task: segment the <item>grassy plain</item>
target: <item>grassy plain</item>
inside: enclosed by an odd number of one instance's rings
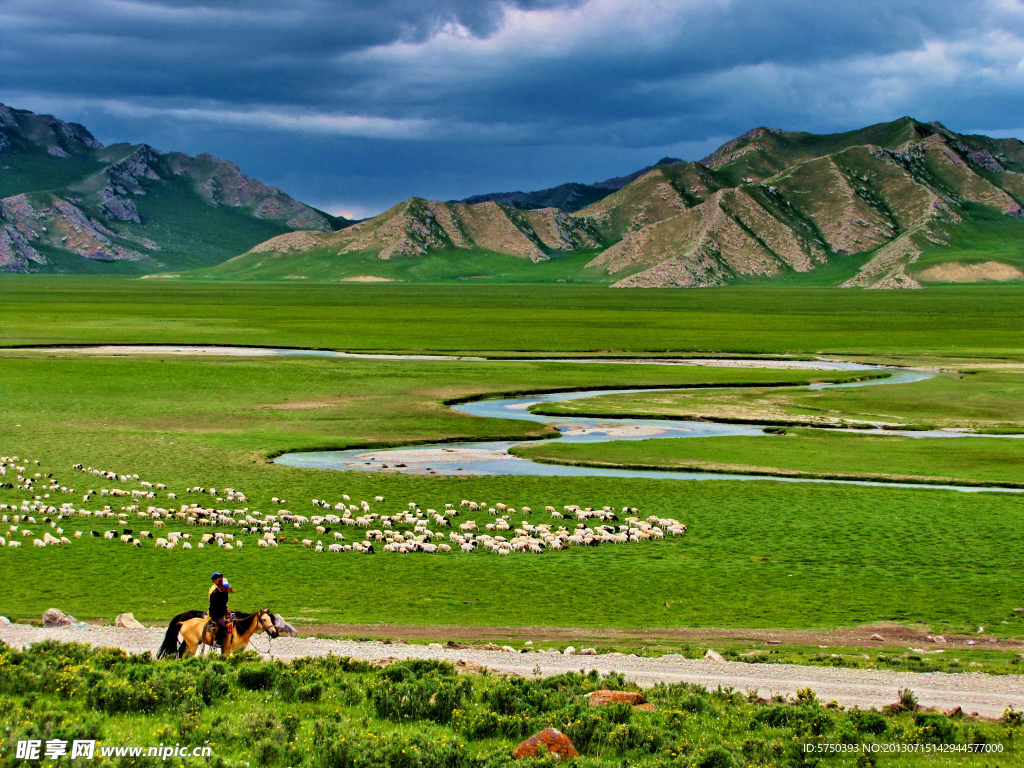
[[[441,556],[318,555],[293,544],[269,551],[250,545],[238,551],[135,549],[89,536],[64,548],[0,550],[0,582],[17,586],[0,595],[0,612],[31,619],[55,604],[81,618],[109,618],[125,610],[150,621],[203,604],[210,571],[227,571],[238,586],[238,608],[269,604],[284,615],[322,622],[523,626],[660,627],[827,627],[885,620],[925,622],[937,631],[969,630],[981,623],[999,635],[1021,634],[1019,599],[1011,588],[1024,564],[1024,530],[1020,500],[1002,495],[753,482],[693,482],[575,478],[413,476],[295,469],[264,462],[267,454],[282,450],[452,438],[525,437],[544,429],[538,424],[473,418],[447,410],[441,400],[483,392],[583,386],[610,386],[795,379],[806,372],[499,361],[486,363],[275,358],[98,357],[10,352],[0,366],[0,425],[4,453],[37,460],[77,494],[54,494],[53,501],[80,501],[82,489],[114,486],[69,470],[76,462],[165,483],[185,501],[184,486],[231,487],[246,492],[254,509],[276,511],[270,496],[286,498],[285,508],[306,512],[311,498],[389,499],[376,510],[394,513],[411,501],[436,509],[465,498],[543,509],[545,505],[638,506],[644,514],[676,517],[690,526],[686,537],[665,541],[500,558],[482,551]],[[113,527],[92,518],[64,525],[86,530]],[[0,503],[28,498],[24,491],[0,490]]]
[[[267,604],[302,621],[431,625],[630,627],[829,627],[874,621],[925,622],[937,631],[969,630],[981,624],[1002,635],[1020,635],[1019,599],[1006,585],[1017,581],[1024,554],[1020,499],[999,494],[743,482],[578,478],[408,476],[307,470],[269,464],[265,458],[280,451],[459,439],[528,438],[545,433],[541,424],[475,418],[449,410],[444,401],[486,394],[580,388],[796,383],[807,379],[806,372],[514,361],[405,361],[278,358],[99,357],[10,351],[0,361],[0,453],[42,460],[43,469],[79,490],[103,485],[68,470],[76,461],[165,483],[180,494],[189,485],[245,490],[256,510],[276,511],[271,496],[289,499],[286,507],[305,512],[311,498],[386,496],[392,514],[412,499],[426,508],[470,498],[524,505],[638,506],[643,513],[680,518],[691,527],[684,539],[501,559],[481,552],[463,556],[317,555],[290,544],[277,550],[132,550],[90,536],[62,549],[0,550],[0,582],[17,586],[0,594],[0,612],[29,620],[55,604],[83,618],[108,619],[124,610],[156,622],[172,611],[202,605],[209,572],[228,569],[239,586],[238,607]],[[136,343],[259,345],[415,352],[483,351],[501,356],[623,354],[843,354],[901,358],[975,358],[996,366],[1020,359],[1024,308],[1022,288],[954,288],[904,294],[741,288],[719,291],[617,291],[576,286],[249,285],[128,279],[2,277],[0,345]],[[908,415],[923,420],[930,397],[908,398],[916,388],[978,383],[991,411],[1013,397],[1012,377],[986,373],[889,388],[879,386],[817,394],[843,413],[875,412],[885,404],[884,390],[898,392]],[[844,452],[871,468],[881,461],[859,443],[842,442]],[[967,390],[945,391],[935,412],[962,406]],[[764,437],[764,446],[798,444],[802,437]],[[27,499],[25,492],[2,490],[0,503]],[[81,496],[56,494],[51,501],[80,501]],[[110,527],[92,519],[74,527]]]
[[[944,373],[930,379],[909,383],[879,384],[863,387],[812,390],[804,388],[784,389],[730,389],[607,395],[578,401],[542,404],[533,408],[535,412],[555,415],[656,417],[802,424],[883,423],[918,429],[963,428],[981,431],[1024,431],[1024,364],[1012,365],[1007,363],[1005,368],[978,368],[962,373]]]
[[[1001,438],[961,438],[955,439],[870,435],[813,429],[787,428],[785,434],[768,437],[732,436],[662,439],[600,443],[550,443],[513,450],[520,457],[555,463],[594,466],[623,466],[648,469],[714,471],[850,479],[975,485],[984,484],[1024,487],[1024,440]]]
[[[1024,350],[1024,286],[945,287],[909,292],[753,287],[694,290],[612,290],[604,287],[562,286],[345,284],[240,284],[219,282],[178,284],[175,280],[80,277],[0,276],[0,345],[95,343],[247,344],[375,351],[480,351],[508,355],[560,353],[815,354],[901,358],[1019,358]]]
[[[587,768],[733,768],[737,766],[816,765],[818,757],[804,753],[804,744],[831,750],[826,763],[841,768],[875,764],[856,755],[871,745],[896,745],[883,764],[900,768],[953,764],[978,768],[1016,762],[1024,732],[1019,714],[1009,711],[999,723],[949,717],[943,713],[918,711],[910,696],[905,709],[883,713],[842,708],[818,700],[808,688],[793,701],[765,701],[732,689],[711,691],[688,684],[661,685],[643,692],[658,711],[635,710],[624,704],[590,708],[587,695],[594,690],[637,690],[619,674],[569,673],[538,680],[487,675],[459,675],[451,665],[427,661],[398,663],[382,669],[338,656],[265,663],[255,654],[172,662],[73,644],[38,644],[23,653],[0,645],[0,746],[31,739],[97,739],[97,761],[104,747],[205,746],[210,757],[174,757],[175,766],[304,766],[308,768],[465,768],[540,767],[558,764],[554,756],[513,761],[511,754],[516,743],[546,726],[561,729],[583,756],[572,764]],[[101,762],[110,765],[157,765],[160,758],[125,758]]]

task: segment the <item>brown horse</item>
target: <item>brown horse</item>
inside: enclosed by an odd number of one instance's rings
[[[253,635],[261,628],[271,638],[276,638],[278,634],[270,609],[262,609],[252,614],[234,614],[233,625],[230,632],[226,634],[221,650],[222,655],[228,655],[238,650],[246,649]],[[181,642],[177,649],[177,656],[195,656],[202,646],[204,654],[211,648],[215,647],[216,626],[204,615],[182,621],[178,632]]]

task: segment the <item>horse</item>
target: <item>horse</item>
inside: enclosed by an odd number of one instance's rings
[[[175,617],[170,624],[158,657],[174,655],[180,658],[186,655],[195,656],[202,646],[215,647],[216,625],[208,619],[207,614],[197,611],[189,611]],[[244,650],[248,645],[254,633],[261,628],[271,638],[278,638],[278,632],[274,624],[273,615],[269,609],[262,609],[250,614],[234,614],[232,630],[226,634],[221,650],[222,655],[228,655],[238,650]],[[182,643],[176,642],[180,636]]]
[[[178,638],[182,624],[187,621],[207,616],[206,612],[199,610],[190,610],[175,616],[171,621],[162,644],[157,653],[157,658],[174,657],[181,657],[187,645],[183,642],[179,645]]]

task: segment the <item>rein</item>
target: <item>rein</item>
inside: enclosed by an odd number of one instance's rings
[[[267,634],[268,640],[268,647],[266,651],[262,651],[256,646],[254,642],[255,636],[250,637],[249,644],[253,646],[256,651],[262,654],[270,655],[270,651],[272,644],[273,637],[271,636],[269,631],[264,627],[261,624],[260,627]]]

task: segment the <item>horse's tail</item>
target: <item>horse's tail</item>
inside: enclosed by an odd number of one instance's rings
[[[178,643],[178,637],[182,623],[195,618],[200,618],[206,615],[203,611],[192,610],[184,612],[176,616],[171,620],[163,641],[157,653],[157,658],[174,657],[180,657],[182,649]]]

